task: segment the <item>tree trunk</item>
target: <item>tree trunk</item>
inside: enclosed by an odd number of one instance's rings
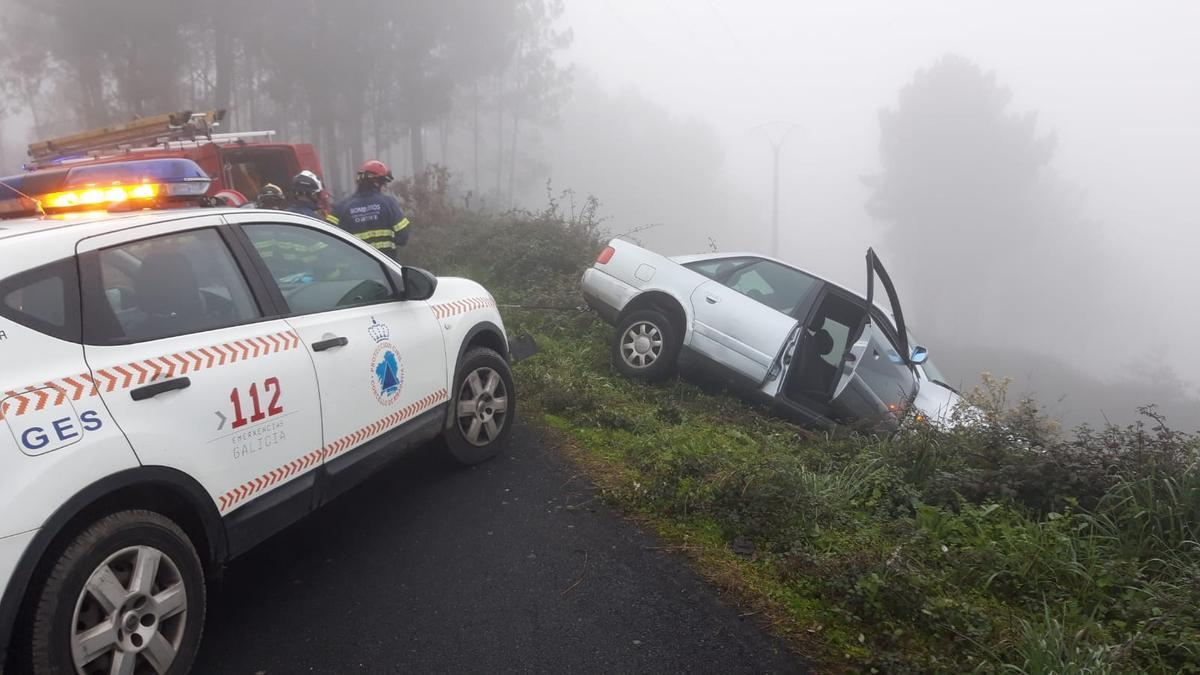
[[[80,64],[77,69],[76,79],[82,95],[82,120],[84,128],[93,128],[102,126],[108,121],[103,99],[103,93],[101,87],[102,78],[97,63]]]
[[[342,127],[344,131],[343,140],[345,147],[347,164],[350,170],[355,170],[364,162],[364,116],[361,111],[361,107],[357,106],[342,114]]]
[[[422,125],[413,123],[410,127],[410,140],[412,164],[412,174],[414,177],[418,176],[424,171],[426,164],[424,152],[424,144],[422,134]]]
[[[440,164],[444,167],[449,165],[448,149],[450,132],[449,114],[443,116],[439,124],[439,144]]]
[[[306,122],[308,131],[307,140],[313,144],[322,164],[325,175],[325,180],[331,191],[338,182],[334,169],[331,163],[332,159],[327,155],[324,140],[320,135],[321,128],[315,106],[309,105],[308,110],[308,118]]]
[[[496,105],[497,115],[497,144],[496,175],[495,192],[498,199],[502,192],[502,178],[504,158],[503,89],[503,81],[502,75],[497,77]]]
[[[374,143],[374,157],[382,159],[386,145],[383,138],[382,122],[383,110],[383,99],[381,86],[377,83],[376,87],[374,87],[373,96],[372,116]]]
[[[259,97],[255,93],[258,87],[256,64],[252,63],[248,55],[246,62],[246,71],[249,82],[249,90],[245,100],[248,102],[247,109],[247,117],[249,121],[249,125],[252,130],[258,130],[257,102]]]
[[[341,155],[338,151],[337,136],[334,123],[329,119],[322,119],[320,125],[324,149],[322,153],[329,165],[329,169],[335,177],[335,185],[339,187],[342,192],[349,192],[346,188],[346,174],[342,169]]]
[[[32,78],[28,78],[23,80],[23,85],[25,93],[25,101],[32,117],[35,136],[40,139],[44,136],[44,131],[42,125],[41,117],[38,111],[40,107],[39,103],[35,97],[40,87],[41,83]]]
[[[513,207],[517,156],[517,147],[518,133],[520,118],[518,111],[514,109],[513,114],[511,141],[509,151],[509,169],[507,199],[509,208]]]
[[[399,137],[399,143],[400,147],[398,149],[403,165],[401,169],[401,175],[411,175],[411,140],[408,134],[401,134]]]
[[[478,197],[479,191],[479,174],[480,172],[479,159],[479,88],[478,79],[476,79],[473,86],[473,120],[472,124],[473,144],[473,166],[474,192]]]
[[[229,34],[228,15],[224,7],[218,7],[213,16],[215,84],[213,94],[213,103],[215,108],[229,110],[231,103],[231,91],[234,74],[234,58],[232,41]]]

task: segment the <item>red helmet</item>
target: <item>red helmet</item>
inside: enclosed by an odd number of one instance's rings
[[[241,192],[233,189],[225,189],[216,193],[213,197],[228,206],[235,207],[240,207],[246,204],[248,200]]]
[[[359,170],[358,174],[360,178],[371,178],[380,179],[384,181],[389,181],[393,180],[393,176],[387,166],[381,161],[372,159],[363,163]]]

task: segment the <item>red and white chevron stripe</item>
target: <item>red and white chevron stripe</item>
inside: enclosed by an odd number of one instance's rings
[[[442,389],[408,405],[392,414],[356,431],[241,485],[218,497],[219,509],[224,512],[242,503],[245,499],[275,485],[280,481],[305,472],[317,464],[376,437],[440,403],[449,399],[448,390]]]
[[[490,297],[481,296],[431,305],[436,318],[443,319],[477,310],[497,307],[494,299]]]
[[[166,355],[97,370],[94,375],[86,373],[59,378],[45,383],[27,386],[20,391],[5,391],[6,400],[0,408],[0,420],[43,410],[49,405],[61,405],[67,401],[78,401],[84,398],[139,386],[158,379],[180,376],[297,348],[300,344],[299,336],[290,330]]]

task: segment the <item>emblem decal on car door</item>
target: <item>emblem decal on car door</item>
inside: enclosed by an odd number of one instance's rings
[[[404,382],[404,366],[398,350],[389,340],[390,331],[386,324],[382,324],[372,317],[372,323],[368,330],[369,335],[378,344],[371,359],[370,382],[373,392],[380,405],[389,406],[399,401]]]

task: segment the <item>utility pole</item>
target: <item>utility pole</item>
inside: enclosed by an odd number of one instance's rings
[[[779,257],[779,175],[780,157],[782,146],[782,140],[777,142],[772,141],[773,161],[773,195],[772,228],[771,253],[772,257]]]
[[[773,160],[772,228],[771,241],[771,257],[779,257],[779,178],[781,153],[785,142],[792,131],[801,125],[790,122],[776,121],[766,123],[754,128],[754,130],[763,130],[767,135],[772,150]]]

